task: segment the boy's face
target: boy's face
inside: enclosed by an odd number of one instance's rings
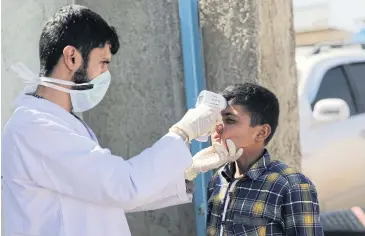
[[[229,105],[226,109],[222,111],[223,122],[217,125],[216,129],[213,133],[211,137],[213,142],[218,142],[222,143],[226,146],[226,139],[231,139],[235,144],[237,148],[241,148],[245,149],[253,147],[257,147],[259,145],[264,145],[265,136],[261,135],[268,129],[267,125],[258,125],[254,127],[250,126],[251,121],[250,114],[244,110],[242,106],[238,105]]]

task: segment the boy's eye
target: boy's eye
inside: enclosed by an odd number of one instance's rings
[[[235,123],[235,120],[231,119],[227,118],[229,119],[225,119],[224,122],[228,124],[232,124]]]

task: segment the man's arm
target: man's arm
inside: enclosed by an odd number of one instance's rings
[[[296,236],[322,236],[324,235],[322,227],[320,221],[320,212],[316,189],[312,184],[302,183],[291,187],[288,191],[283,197],[283,215],[285,227],[285,235]]]
[[[22,124],[7,142],[16,148],[23,160],[27,164],[30,177],[36,184],[50,190],[75,198],[96,203],[101,205],[121,208],[125,210],[135,209],[151,201],[152,197],[157,195],[175,179],[181,178],[184,183],[184,170],[192,164],[192,157],[189,150],[179,136],[171,133],[164,136],[151,147],[143,151],[138,155],[126,161],[119,157],[112,155],[109,150],[102,148],[91,140],[77,134],[73,130],[51,121],[43,120],[37,120],[30,124]]]
[[[149,202],[143,205],[133,209],[126,209],[126,213],[146,211],[160,209],[165,208],[171,206],[183,204],[192,202],[194,190],[194,182],[185,180],[185,181],[181,178],[175,181],[158,194],[151,198]]]

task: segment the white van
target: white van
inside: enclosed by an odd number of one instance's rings
[[[356,206],[365,207],[365,45],[359,45],[339,42],[341,43],[330,43],[312,48],[310,53],[300,53],[303,49],[297,49],[298,93],[300,124],[300,133],[302,157],[302,172],[312,180],[317,188],[322,212],[335,211],[346,209]]]

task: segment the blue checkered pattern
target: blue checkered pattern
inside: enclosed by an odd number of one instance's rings
[[[225,235],[244,236],[287,235],[293,236],[297,235],[304,236],[320,236],[324,235],[320,221],[320,211],[315,187],[310,180],[303,175],[279,161],[272,161],[269,153],[266,149],[264,154],[249,170],[244,177],[237,179],[234,178],[235,168],[235,163],[228,164],[221,168],[213,177],[209,184],[208,191],[208,202],[207,235],[212,236]]]

